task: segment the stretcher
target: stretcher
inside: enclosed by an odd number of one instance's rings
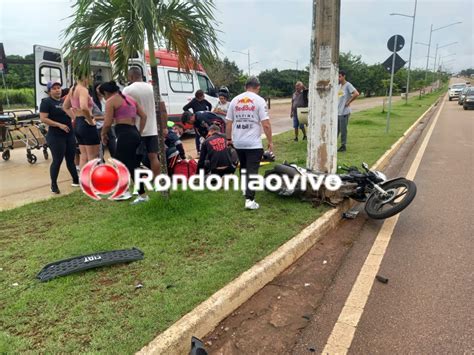
[[[8,161],[11,156],[10,151],[14,149],[14,141],[15,139],[23,143],[26,149],[26,156],[28,163],[35,164],[37,160],[37,156],[32,151],[36,149],[41,150],[45,159],[49,159],[48,147],[46,140],[46,135],[47,131],[45,125],[40,122],[39,118],[39,114],[29,110],[22,110],[20,111],[7,111],[0,115],[0,151],[2,154],[2,159]],[[34,132],[34,127],[40,134]],[[43,142],[39,142],[41,137]]]

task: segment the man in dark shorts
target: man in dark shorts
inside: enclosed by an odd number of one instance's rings
[[[154,96],[153,89],[150,83],[143,82],[141,69],[137,67],[131,67],[128,72],[128,80],[132,83],[123,89],[123,94],[131,96],[144,110],[147,116],[146,124],[141,136],[142,140],[142,145],[145,149],[150,166],[150,168],[155,176],[160,174],[160,164],[158,157],[159,146],[157,125],[159,124],[156,115]]]

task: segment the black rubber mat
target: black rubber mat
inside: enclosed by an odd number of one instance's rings
[[[46,265],[36,276],[41,282],[48,281],[54,278],[94,268],[116,264],[141,260],[144,258],[144,253],[140,250],[136,248],[131,249],[117,250],[100,252],[71,258],[58,261]]]

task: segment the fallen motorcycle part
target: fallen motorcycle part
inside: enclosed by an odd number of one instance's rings
[[[353,210],[348,210],[342,214],[343,218],[348,219],[355,219],[359,213],[359,211]]]
[[[47,265],[35,276],[42,282],[48,281],[54,278],[94,268],[135,261],[143,259],[144,253],[140,250],[136,248],[131,249],[117,250],[100,252],[66,259],[54,262]]]
[[[376,275],[376,280],[382,283],[387,284],[388,282],[388,278],[386,278],[380,275]]]
[[[189,354],[192,355],[206,355],[208,354],[206,350],[204,349],[204,345],[202,341],[199,339],[193,336],[192,335],[191,344],[191,349]]]

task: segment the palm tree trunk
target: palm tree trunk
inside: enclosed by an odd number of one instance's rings
[[[158,154],[160,162],[162,174],[167,174],[167,163],[165,150],[164,137],[164,128],[166,124],[162,118],[162,113],[165,109],[164,103],[161,102],[161,98],[159,84],[157,65],[157,61],[155,55],[155,51],[153,38],[151,30],[147,30],[147,38],[149,54],[150,66],[152,78],[152,84],[154,95],[156,116],[157,118],[157,126],[159,142],[159,150]],[[169,192],[164,192],[163,195],[168,198]]]

